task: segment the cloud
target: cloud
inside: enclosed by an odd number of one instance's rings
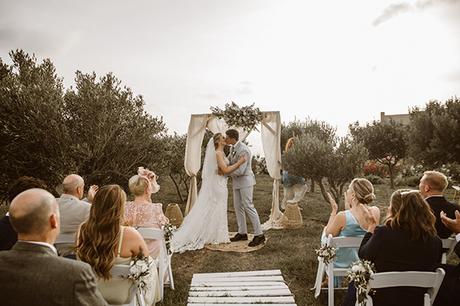
[[[422,11],[428,9],[437,5],[443,5],[441,4],[450,5],[460,3],[460,0],[417,0],[414,5],[412,5],[406,2],[401,2],[396,4],[392,4],[386,7],[383,11],[372,23],[374,26],[378,26],[383,23],[401,14],[416,10]]]
[[[372,25],[377,26],[388,20],[393,18],[402,13],[408,12],[409,11],[413,9],[413,8],[410,4],[406,3],[401,3],[397,4],[392,4],[385,8],[381,15],[376,18],[373,22]]]

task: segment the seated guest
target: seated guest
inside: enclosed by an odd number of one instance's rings
[[[8,191],[8,202],[11,203],[14,198],[19,194],[24,191],[29,189],[36,188],[47,189],[45,182],[39,179],[26,176],[24,176],[17,179],[11,186]],[[6,250],[10,250],[17,241],[17,234],[11,225],[9,216],[9,212],[5,216],[0,219],[0,251]]]
[[[56,241],[56,246],[60,255],[64,256],[68,256],[75,253],[75,245],[76,233],[80,224],[87,220],[90,210],[91,205],[87,202],[81,200],[84,194],[84,181],[82,177],[75,174],[71,174],[64,178],[63,183],[63,193],[58,200],[58,202],[61,218],[61,232]],[[88,192],[88,200],[92,200],[97,189],[97,186],[91,186]]]
[[[56,200],[53,195],[42,189],[29,189],[19,194],[12,202],[9,210],[11,223],[18,234],[18,240],[11,250],[0,252],[0,282],[1,304],[10,306],[37,305],[107,305],[101,294],[97,288],[94,274],[90,266],[85,263],[58,257],[53,244],[59,232],[59,212]]]
[[[460,264],[456,266],[450,265],[443,265],[441,266],[446,272],[444,279],[435,301],[434,306],[456,306],[460,305]],[[460,212],[456,210],[455,215],[455,219],[451,219],[442,211],[440,217],[444,225],[456,235],[457,244],[455,248],[455,252],[460,259],[460,243],[458,243],[460,240]]]
[[[124,293],[118,289],[124,285],[123,280],[111,279],[111,275],[110,271],[115,264],[129,264],[132,258],[137,256],[141,253],[146,256],[150,255],[148,249],[142,237],[134,228],[122,225],[126,199],[126,195],[119,185],[107,185],[99,189],[94,198],[89,217],[87,221],[82,224],[77,235],[77,258],[90,264],[98,277],[98,286],[104,297],[110,303],[114,300],[120,300],[119,295]],[[147,306],[159,301],[158,275],[155,264],[152,264],[149,275],[152,279],[146,282],[147,284],[145,298]]]
[[[125,216],[125,224],[136,227],[162,228],[165,224],[169,223],[169,221],[162,211],[162,203],[153,203],[151,198],[152,194],[158,192],[160,187],[157,182],[157,177],[153,172],[146,169],[140,168],[140,174],[131,177],[129,181],[129,188],[134,197],[134,201],[126,203]],[[159,252],[160,242],[156,240],[148,240],[147,243],[150,254],[153,257],[157,257]]]
[[[460,206],[450,202],[445,198],[443,194],[448,185],[447,177],[443,173],[436,171],[426,171],[420,181],[419,188],[422,195],[430,206],[436,219],[435,227],[438,235],[441,238],[447,238],[452,235],[452,231],[445,226],[441,221],[439,212],[444,211],[449,218],[455,218],[455,211],[460,210]]]
[[[345,205],[346,211],[338,212],[338,205],[329,193],[329,199],[332,209],[328,223],[324,231],[325,237],[330,234],[334,237],[363,237],[371,223],[367,216],[369,210],[376,219],[380,219],[380,210],[375,206],[370,207],[368,206],[375,198],[373,184],[366,179],[360,178],[353,179],[344,195]],[[354,262],[358,260],[357,249],[349,248],[337,249],[335,267],[345,268],[350,266]]]
[[[377,227],[378,219],[374,220],[363,239],[359,252],[360,258],[374,263],[376,272],[403,271],[434,271],[437,265],[441,262],[442,248],[441,240],[437,237],[435,227],[435,218],[429,206],[418,191],[405,191],[397,190],[392,194],[385,224]],[[389,288],[377,289],[372,296],[374,306],[392,306],[401,305],[414,306],[423,305],[425,289],[420,288],[403,287],[405,288]],[[351,304],[346,305],[354,305],[354,300]]]

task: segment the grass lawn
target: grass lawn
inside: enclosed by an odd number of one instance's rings
[[[319,247],[319,238],[323,227],[327,222],[330,211],[328,204],[323,200],[318,187],[314,193],[307,193],[301,204],[304,223],[303,228],[292,230],[269,230],[265,234],[268,239],[266,246],[260,250],[252,253],[228,253],[206,250],[193,251],[173,255],[172,264],[176,288],[175,290],[165,289],[165,299],[160,305],[186,305],[191,278],[194,273],[213,272],[226,272],[269,269],[280,269],[298,305],[327,305],[327,292],[323,292],[316,301],[310,288],[313,287],[317,268],[317,259],[314,250]],[[257,184],[254,190],[254,203],[259,213],[262,223],[269,219],[271,204],[272,181],[269,176],[262,175],[257,177]],[[375,185],[377,199],[374,203],[381,209],[382,215],[386,214],[387,203],[392,191],[387,185]],[[177,197],[174,191],[167,181],[163,181],[161,190],[157,195],[155,201],[164,203],[165,210],[167,203],[176,202]],[[229,230],[236,231],[236,220],[231,195],[228,204]],[[343,293],[336,291],[336,304],[341,302]],[[452,193],[448,192],[447,197],[452,199]],[[228,190],[231,191],[231,183]],[[180,206],[184,211],[184,205]]]

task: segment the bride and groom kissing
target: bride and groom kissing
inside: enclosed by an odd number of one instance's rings
[[[171,241],[171,249],[174,253],[204,248],[205,244],[217,244],[248,240],[246,219],[246,215],[252,224],[254,232],[254,238],[248,245],[252,247],[265,243],[265,237],[262,230],[258,213],[253,204],[253,187],[256,183],[254,174],[252,170],[252,159],[250,149],[239,140],[239,134],[237,130],[231,129],[226,131],[225,136],[220,133],[214,134],[207,144],[202,172],[202,184],[194,205],[180,227],[175,233]],[[233,199],[238,228],[238,233],[233,237],[229,239],[227,212],[227,202],[228,194],[227,183],[228,177],[232,177],[233,193]],[[225,145],[231,145],[230,154],[226,157],[224,151]]]

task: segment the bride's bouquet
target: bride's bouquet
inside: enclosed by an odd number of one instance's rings
[[[367,296],[370,292],[369,286],[369,281],[372,277],[375,272],[375,268],[373,263],[369,261],[365,260],[360,260],[353,263],[350,271],[348,271],[347,278],[349,282],[353,281],[357,291],[357,297],[358,305],[365,305],[366,300]]]

